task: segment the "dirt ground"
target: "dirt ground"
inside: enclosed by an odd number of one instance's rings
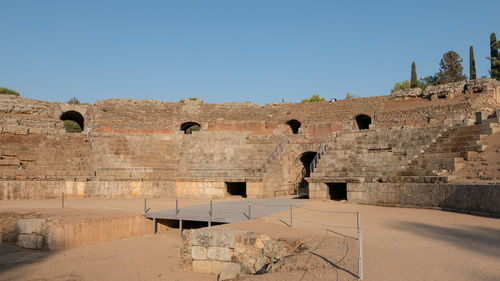
[[[360,211],[363,244],[364,280],[500,280],[500,219],[433,210],[355,205],[331,201],[302,201],[295,204],[293,226],[295,230],[303,233],[304,238],[314,248],[321,251],[321,256],[331,255],[327,259],[335,262],[324,268],[315,270],[275,273],[251,277],[246,280],[351,280],[353,275],[345,274],[344,269],[355,271],[357,267],[355,256],[350,256],[340,269],[332,269],[346,249],[344,241],[357,244],[356,213],[345,213]],[[11,243],[0,244],[0,280],[212,280],[216,280],[216,275],[200,274],[184,270],[179,267],[178,249],[182,243],[177,228],[158,234],[133,237],[55,252],[45,251],[35,251],[20,249]],[[139,199],[72,199],[66,201],[65,209],[60,209],[60,200],[20,201],[0,201],[0,225],[6,213],[24,213],[33,216],[61,216],[79,219],[88,216],[114,216],[122,214],[143,213],[143,201]],[[250,223],[238,223],[230,227],[266,232],[273,236],[287,236],[286,227],[291,224],[289,211],[269,215],[259,227]],[[156,199],[147,201],[152,211],[175,207],[175,200]],[[206,204],[207,200],[181,200],[180,206]],[[354,246],[350,246],[355,254]]]

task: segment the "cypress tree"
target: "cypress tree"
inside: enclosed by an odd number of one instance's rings
[[[411,84],[410,82],[411,88],[414,88],[418,86],[418,82],[417,78],[416,67],[415,62],[412,62],[411,75]]]
[[[470,59],[470,80],[475,80],[476,78],[476,71],[475,64],[474,53],[473,46],[470,46],[470,53],[469,51]]]
[[[500,80],[500,58],[498,52],[499,44],[497,40],[496,39],[496,35],[495,33],[491,33],[490,38],[490,57],[489,57],[491,65],[491,71],[490,69],[491,78],[495,79]]]

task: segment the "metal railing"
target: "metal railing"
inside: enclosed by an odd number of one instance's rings
[[[324,154],[328,148],[328,144],[331,140],[331,134],[329,134],[326,138],[325,140],[320,146],[317,152],[317,153],[311,163],[309,169],[310,167],[310,174],[312,174],[319,163],[319,161]]]
[[[266,173],[269,167],[275,158],[283,152],[284,150],[285,145],[289,143],[289,139],[288,136],[284,136],[271,153],[266,159],[260,168],[260,170],[255,168],[251,170],[254,176],[259,175],[261,178],[265,172]]]

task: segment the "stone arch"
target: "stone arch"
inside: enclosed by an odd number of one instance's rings
[[[372,122],[372,121],[371,117],[365,114],[360,114],[355,117],[356,124],[358,129],[360,130],[364,130],[369,129],[369,127]]]
[[[310,166],[312,162],[317,154],[317,152],[313,151],[305,151],[298,155],[293,162],[291,177],[291,183],[293,187],[294,191],[296,191],[298,195],[308,195],[309,190],[308,183],[305,178],[310,176]]]
[[[293,134],[298,134],[299,130],[299,129],[301,126],[301,122],[295,119],[292,119],[286,122],[286,123],[290,128]]]
[[[199,131],[201,130],[201,126],[199,123],[193,122],[189,121],[191,122],[186,122],[181,124],[180,129],[180,130],[184,131],[185,134],[192,134],[193,131]]]
[[[65,112],[60,116],[60,120],[64,121],[64,126],[67,132],[81,132],[84,128],[84,118],[82,114],[76,111],[71,110]]]

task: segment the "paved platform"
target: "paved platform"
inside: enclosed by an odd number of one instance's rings
[[[210,204],[206,204],[186,207],[182,208],[182,200],[179,200],[179,208],[177,213],[175,209],[164,210],[148,213],[144,216],[151,219],[164,219],[184,221],[203,221],[221,223],[229,223],[247,220],[256,218],[282,211],[290,210],[292,201],[291,199],[244,199],[240,200],[214,203],[212,205],[212,216],[210,216]],[[293,204],[299,206],[301,203],[294,200]]]

